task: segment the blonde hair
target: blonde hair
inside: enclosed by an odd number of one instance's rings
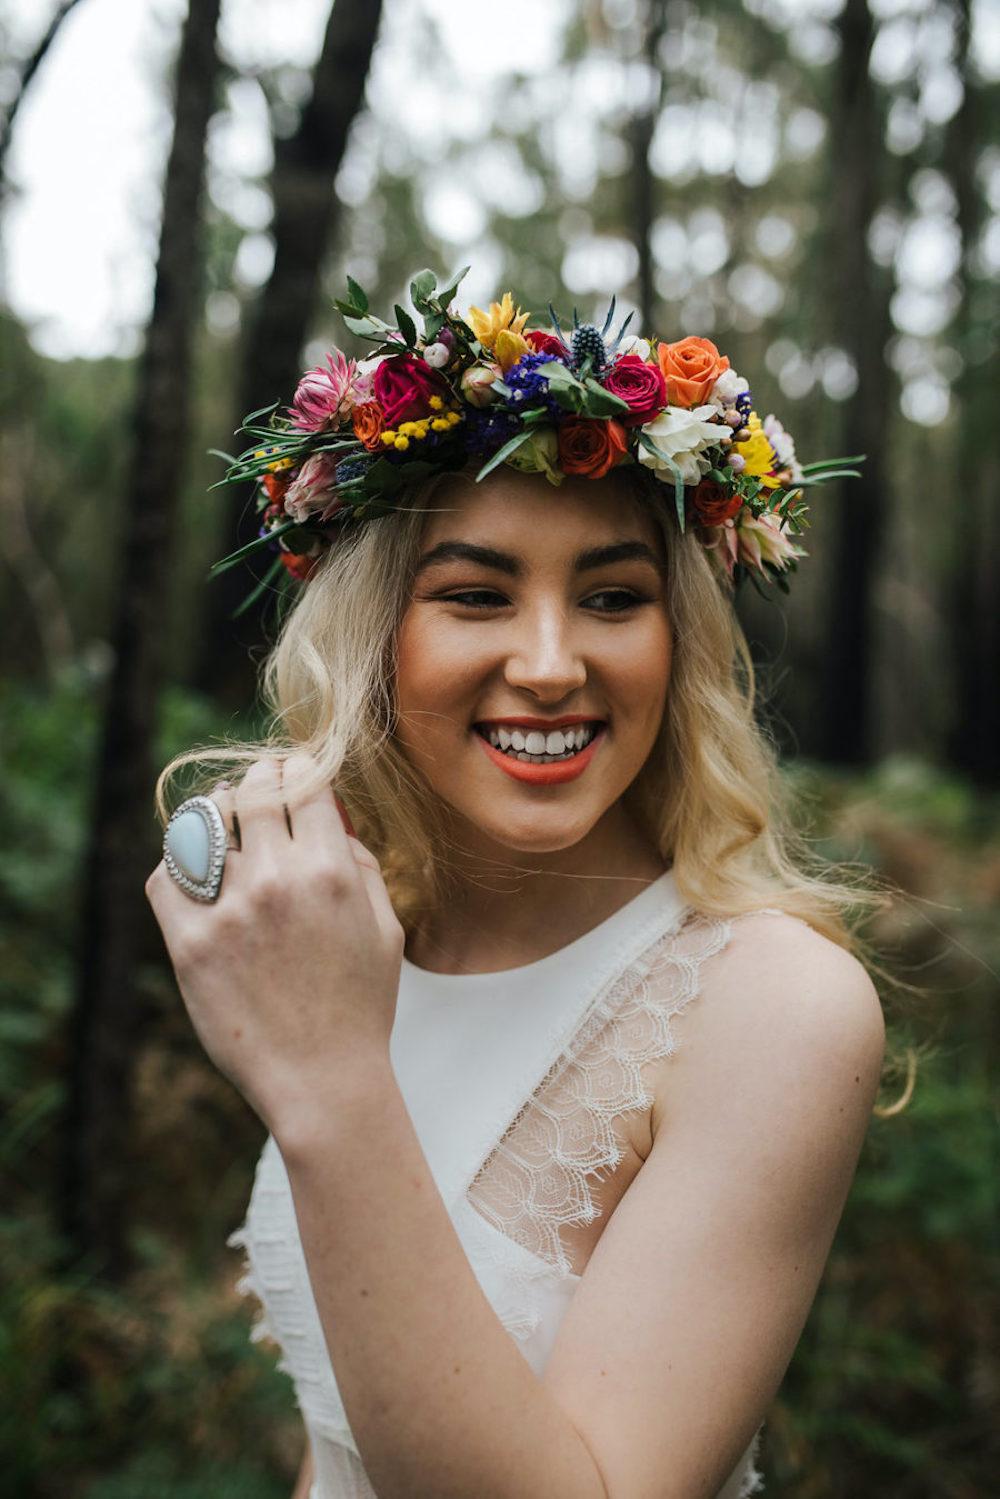
[[[701,542],[690,529],[682,537],[670,512],[673,490],[639,488],[622,468],[613,478],[662,533],[673,652],[666,711],[653,751],[625,797],[628,808],[674,873],[681,896],[703,914],[734,916],[768,907],[792,914],[855,955],[891,989],[911,988],[879,965],[861,930],[862,921],[892,906],[893,889],[864,866],[834,864],[818,855],[794,824],[794,793],[780,770],[777,747],[758,719],[755,670],[746,636]],[[298,747],[313,756],[320,779],[336,788],[360,839],[378,859],[397,916],[407,931],[440,905],[449,877],[444,809],[394,739],[395,638],[410,595],[427,506],[441,483],[440,475],[401,503],[394,517],[363,523],[332,546],[289,612],[263,668],[262,695],[272,717],[262,741],[195,749],[170,761],[157,780],[156,803],[161,822],[167,820],[179,771],[196,769],[196,785],[185,775],[184,795],[209,788],[220,772]],[[907,1046],[904,1060],[888,1050],[883,1075],[906,1071],[903,1097],[875,1113],[884,1118],[905,1108],[913,1092],[917,1054]]]

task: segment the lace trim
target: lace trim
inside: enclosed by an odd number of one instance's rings
[[[731,921],[692,913],[680,927],[658,937],[640,958],[610,982],[565,1050],[481,1168],[467,1193],[470,1204],[499,1232],[543,1262],[539,1267],[566,1277],[574,1275],[560,1232],[567,1225],[588,1225],[600,1215],[590,1184],[611,1174],[624,1157],[615,1124],[622,1115],[649,1107],[653,1100],[644,1082],[643,1068],[677,1049],[670,1022],[699,994],[701,964],[727,946],[732,930]],[[532,1277],[525,1265],[521,1279]]]

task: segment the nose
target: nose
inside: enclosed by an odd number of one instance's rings
[[[544,702],[556,703],[587,683],[587,667],[564,607],[553,603],[523,613],[514,626],[504,670],[505,680],[510,687],[523,689]]]

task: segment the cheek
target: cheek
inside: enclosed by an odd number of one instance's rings
[[[672,637],[666,617],[650,617],[647,627],[630,633],[615,651],[613,665],[608,664],[614,678],[614,693],[619,702],[629,710],[629,716],[643,720],[655,718],[658,724],[665,703],[672,658]]]
[[[449,716],[449,704],[457,709],[471,689],[476,677],[475,665],[470,655],[468,634],[449,627],[449,622],[439,617],[435,620],[413,607],[403,618],[397,640],[396,694],[400,714],[428,711]],[[433,720],[427,720],[428,729],[433,727]]]

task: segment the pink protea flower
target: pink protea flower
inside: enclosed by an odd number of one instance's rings
[[[766,563],[779,570],[784,570],[791,559],[808,555],[806,551],[795,543],[787,531],[781,529],[779,520],[769,511],[755,518],[749,512],[745,512],[735,529],[739,560],[763,573]]]
[[[326,367],[319,366],[309,371],[301,378],[289,413],[293,426],[303,432],[317,432],[339,425],[350,413],[357,399],[355,384],[357,373],[356,361],[346,359],[341,351],[334,349],[326,355]]]
[[[307,458],[284,495],[284,512],[301,525],[309,516],[321,512],[325,514],[338,507],[334,504],[335,496],[336,463],[332,454],[316,453]]]

